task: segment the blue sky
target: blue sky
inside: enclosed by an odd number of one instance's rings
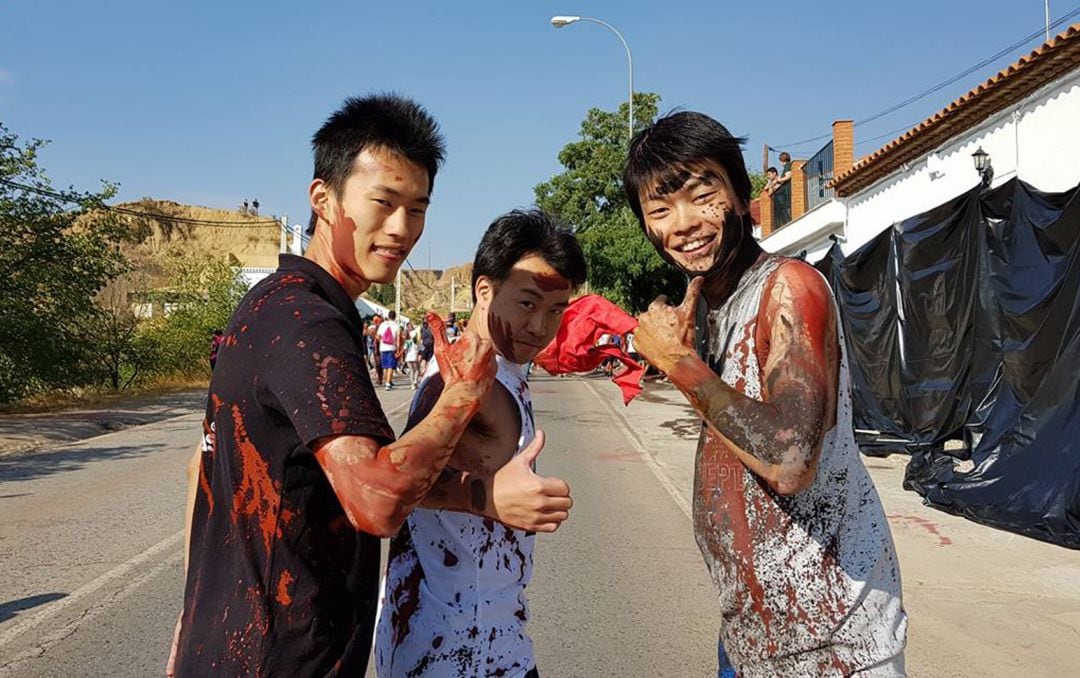
[[[763,141],[775,146],[826,133],[833,119],[866,117],[956,74],[1042,26],[1044,6],[1041,0],[910,0],[906,2],[636,2],[517,0],[486,2],[155,2],[149,0],[94,3],[37,1],[6,3],[0,48],[0,120],[21,137],[53,140],[40,159],[55,185],[94,189],[101,178],[120,183],[120,201],[150,196],[228,209],[257,196],[263,211],[305,221],[311,168],[309,137],[345,96],[377,90],[396,90],[421,100],[439,120],[448,140],[448,160],[439,176],[424,238],[411,258],[415,267],[439,267],[470,261],[481,232],[496,214],[532,202],[532,186],[558,172],[557,151],[576,136],[585,111],[594,105],[611,110],[627,97],[626,55],[613,33],[584,22],[555,31],[548,22],[553,14],[574,14],[601,18],[620,29],[633,51],[635,90],[661,93],[663,111],[676,107],[706,112],[749,139],[747,160],[758,166]],[[1023,54],[1020,49],[947,88],[872,124],[856,127],[857,154],[867,154],[888,140],[859,142],[922,120]],[[1076,9],[1076,2],[1051,2],[1052,19]],[[795,157],[809,157],[821,141],[795,149]]]

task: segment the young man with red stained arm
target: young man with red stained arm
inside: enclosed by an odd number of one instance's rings
[[[663,118],[633,138],[624,178],[630,204],[660,255],[693,278],[679,308],[659,299],[642,315],[635,335],[637,351],[670,378],[704,419],[695,468],[694,533],[719,590],[723,623],[720,649],[721,675],[760,676],[852,675],[903,676],[907,619],[902,605],[899,566],[882,505],[855,446],[841,329],[826,281],[804,262],[764,253],[752,236],[748,210],[750,187],[741,152],[741,142],[714,119],[685,111]]]
[[[392,535],[439,477],[458,440],[493,383],[496,368],[492,346],[480,338],[436,346],[445,370],[446,388],[426,418],[396,442],[368,376],[360,319],[354,301],[371,283],[391,281],[422,232],[435,174],[443,156],[443,142],[433,119],[416,103],[390,94],[349,100],[314,135],[315,177],[310,186],[312,242],[303,257],[282,255],[279,269],[245,295],[232,317],[212,378],[202,446],[194,470],[194,492],[189,495],[189,531],[185,599],[169,671],[180,676],[352,676],[364,673],[374,628],[381,537]]]
[[[467,676],[532,677],[538,675],[526,626],[529,616],[525,589],[531,577],[535,532],[553,532],[567,517],[572,503],[566,482],[537,475],[532,467],[543,445],[543,433],[535,430],[530,392],[522,367],[554,339],[573,290],[585,282],[586,269],[583,251],[570,231],[539,210],[514,211],[495,219],[480,242],[472,271],[474,310],[460,341],[491,340],[498,355],[497,380],[462,436],[443,475],[391,542],[383,605],[376,638],[376,662],[380,678],[421,675],[431,678]],[[426,417],[444,389],[442,357],[436,356],[414,401],[406,431]],[[503,488],[531,488],[537,493],[533,502],[502,500]],[[536,517],[517,515],[501,506],[528,506]]]

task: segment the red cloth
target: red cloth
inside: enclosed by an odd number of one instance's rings
[[[622,351],[622,347],[613,345],[597,346],[597,342],[602,334],[617,334],[621,336],[637,328],[637,320],[603,297],[596,295],[585,295],[571,302],[564,312],[561,326],[555,338],[533,361],[551,374],[590,372],[595,369],[607,358],[616,358],[625,364],[627,369],[612,379],[623,392],[624,406],[642,391],[640,383],[645,370]]]

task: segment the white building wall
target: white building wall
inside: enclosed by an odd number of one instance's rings
[[[243,267],[241,270],[241,276],[247,284],[249,289],[276,270],[275,268],[263,267]]]
[[[849,254],[893,224],[937,206],[971,189],[980,181],[971,156],[979,146],[988,153],[995,172],[992,187],[1017,177],[1043,191],[1054,192],[1066,190],[1080,184],[1080,68],[1044,87],[1017,104],[1000,112],[918,160],[904,165],[900,170],[851,196],[834,201],[846,214],[842,252]],[[815,214],[820,208],[781,228],[761,243],[765,250],[793,255],[807,248],[809,261],[817,261],[830,243],[827,236],[838,229],[832,222],[834,210],[827,217]]]
[[[834,199],[820,204],[797,220],[782,227],[760,243],[767,252],[796,256],[805,250],[808,261],[814,262],[821,258],[831,245],[832,241],[829,236],[834,235],[843,238],[847,209],[845,204]]]

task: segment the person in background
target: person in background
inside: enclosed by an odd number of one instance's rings
[[[433,356],[434,340],[431,328],[425,317],[422,323],[421,330],[421,351],[420,355],[421,361],[420,369],[422,375],[426,370],[429,362]]]
[[[215,329],[212,334],[209,352],[209,363],[212,371],[214,370],[217,360],[219,350],[224,340],[223,330],[219,329]]]
[[[447,335],[451,342],[455,341],[461,332],[461,328],[458,323],[456,313],[452,312],[448,315],[446,323]]]
[[[412,327],[411,322],[407,327],[406,339],[404,345],[405,363],[407,367],[410,381],[410,386],[412,390],[416,390],[419,379],[420,371],[420,356],[419,333],[418,329]]]
[[[770,166],[766,172],[766,182],[762,189],[762,193],[766,195],[770,195],[778,185],[778,179],[779,175],[776,167]]]
[[[368,360],[374,369],[377,381],[375,385],[382,385],[383,381],[383,372],[381,362],[381,355],[379,351],[378,330],[383,321],[380,315],[376,314],[369,325],[366,334],[366,344]]]
[[[396,311],[390,310],[388,314],[388,319],[379,326],[376,333],[379,341],[380,363],[382,370],[382,379],[387,391],[393,389],[393,380],[394,374],[397,369],[400,356],[402,334],[400,325],[396,321]]]

